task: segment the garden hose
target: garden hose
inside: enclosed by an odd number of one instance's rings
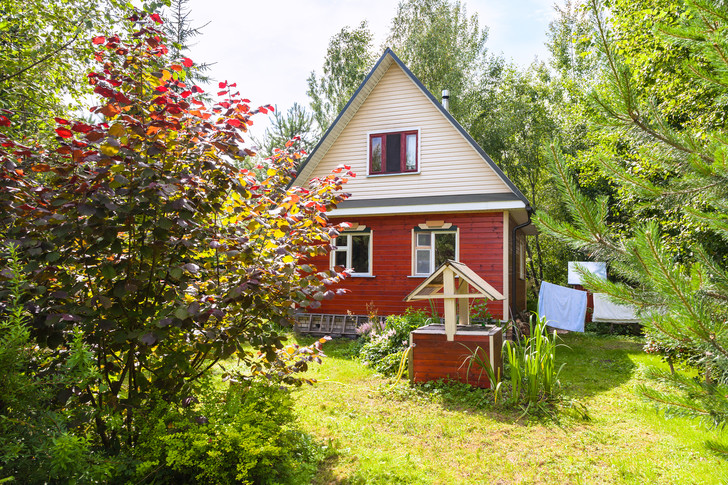
[[[401,360],[398,371],[394,383],[390,386],[389,390],[393,389],[399,381],[400,380],[405,368],[405,363],[407,358],[413,347],[409,346],[405,351]]]

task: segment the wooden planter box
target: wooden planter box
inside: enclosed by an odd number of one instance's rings
[[[413,347],[409,361],[410,380],[414,382],[424,382],[432,380],[443,379],[455,380],[484,388],[491,387],[487,374],[481,367],[474,363],[468,372],[468,357],[479,347],[478,351],[483,359],[490,362],[497,374],[499,368],[502,377],[502,331],[500,327],[492,326],[470,326],[459,325],[454,336],[454,341],[448,342],[444,325],[432,324],[413,331],[410,335],[410,342]]]

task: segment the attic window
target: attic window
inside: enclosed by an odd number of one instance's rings
[[[386,133],[374,134],[370,135],[369,175],[382,174],[409,173],[418,171],[418,131],[404,131],[402,132]]]

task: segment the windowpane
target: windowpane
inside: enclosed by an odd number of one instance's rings
[[[386,155],[385,159],[386,165],[386,172],[401,172],[401,141],[402,137],[401,134],[386,135]]]
[[[381,172],[382,168],[382,137],[373,137],[371,140],[372,157],[371,164],[371,172]]]
[[[431,242],[431,233],[427,232],[429,233],[418,233],[417,236],[417,246],[430,246]]]
[[[455,251],[456,239],[456,233],[435,233],[435,267],[438,267],[449,259],[455,260],[456,250]]]
[[[346,268],[347,251],[345,250],[339,250],[335,252],[335,266],[340,266]]]
[[[416,252],[416,274],[427,274],[431,273],[430,264],[430,249],[417,249]]]
[[[406,170],[416,170],[417,166],[416,165],[417,139],[417,135],[413,134],[406,135]]]
[[[352,269],[354,273],[369,273],[369,235],[352,235],[351,238],[352,264]]]

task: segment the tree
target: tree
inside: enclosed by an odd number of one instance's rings
[[[314,119],[313,114],[307,111],[305,107],[295,102],[293,106],[284,113],[276,109],[273,114],[272,125],[266,129],[265,133],[262,140],[255,139],[256,143],[260,148],[260,153],[266,156],[274,155],[277,148],[284,147],[287,143],[292,142],[290,146],[294,147],[297,150],[310,151],[318,140],[319,134],[313,128]]]
[[[366,21],[362,21],[358,27],[350,30],[348,26],[341,29],[339,33],[333,36],[330,41],[323,67],[323,72],[320,79],[313,70],[307,80],[308,84],[307,94],[311,99],[311,105],[318,128],[321,133],[325,131],[344,107],[370,70],[376,58],[372,52],[372,34]]]
[[[447,0],[407,0],[400,3],[396,14],[392,21],[387,43],[437,99],[445,88],[450,91],[450,111],[459,122],[468,128],[477,113],[477,93],[481,86],[481,78],[487,74],[489,62],[500,63],[497,59],[489,61],[485,45],[487,38],[487,28],[480,28],[478,14],[468,15],[464,4]]]
[[[57,388],[57,401],[72,423],[83,429],[93,425],[99,445],[109,453],[132,448],[149,411],[157,399],[178,404],[193,393],[195,382],[220,360],[237,354],[246,370],[288,385],[302,382],[295,375],[317,356],[312,348],[280,353],[284,339],[274,326],[289,322],[295,308],[314,307],[335,294],[325,287],[344,275],[329,271],[319,272],[302,261],[327,251],[338,230],[326,220],[325,211],[347,197],[341,191],[346,169],[314,182],[310,188],[287,188],[301,154],[285,149],[252,170],[239,170],[232,164],[254,154],[240,144],[253,115],[271,110],[270,106],[252,108],[232,84],[219,83],[221,99],[209,108],[199,97],[201,89],[183,82],[183,64],[168,64],[158,15],[132,14],[128,34],[95,37],[97,69],[87,77],[102,103],[91,110],[104,121],[90,123],[55,117],[57,140],[43,148],[26,147],[0,131],[0,235],[17,246],[17,261],[27,280],[22,303],[32,312],[31,328],[34,341],[47,353],[37,373],[51,373],[68,363],[69,348],[87,349],[94,371],[85,381]],[[0,300],[9,293],[4,259],[0,282]],[[3,130],[13,123],[13,114],[0,118]]]
[[[599,43],[609,67],[609,80],[592,97],[595,110],[593,118],[607,134],[616,133],[634,147],[637,157],[622,156],[620,149],[609,152],[598,160],[601,171],[617,189],[617,198],[638,207],[627,225],[610,224],[610,201],[605,195],[592,200],[579,191],[557,146],[550,148],[554,170],[562,196],[573,217],[573,223],[558,221],[543,213],[537,217],[541,229],[593,257],[608,261],[616,281],[611,283],[586,276],[586,288],[609,294],[613,301],[635,305],[640,308],[643,323],[652,337],[662,346],[681,349],[693,356],[692,361],[706,379],[702,381],[660,374],[660,378],[674,385],[675,393],[642,388],[644,394],[665,406],[668,412],[698,417],[715,426],[724,427],[728,421],[728,309],[728,273],[725,268],[728,261],[728,226],[725,215],[728,205],[725,129],[717,127],[707,132],[687,124],[677,130],[664,118],[681,119],[681,111],[666,112],[663,106],[672,106],[691,113],[694,108],[690,98],[683,104],[667,97],[660,100],[650,99],[632,79],[641,77],[642,70],[632,71],[616,48],[624,39],[625,32],[611,33],[597,2],[593,0],[591,7],[597,22]],[[679,67],[680,75],[706,90],[725,96],[728,83],[726,55],[728,43],[724,34],[728,19],[726,8],[703,0],[688,0],[678,22],[656,22],[654,33],[663,43],[674,43],[687,54]],[[715,443],[708,444],[716,452],[728,457],[728,447]],[[680,235],[669,231],[677,220],[684,229]],[[720,112],[721,105],[705,108]],[[657,18],[670,18],[657,11]],[[667,89],[662,93],[668,97],[673,90]],[[715,119],[708,113],[706,119]]]
[[[60,0],[30,1],[4,0],[0,11],[0,109],[12,110],[16,115],[11,130],[17,135],[30,136],[51,135],[53,131],[51,120],[54,115],[62,115],[69,111],[68,100],[78,101],[89,92],[82,80],[93,56],[93,47],[87,40],[91,32],[105,33],[110,25],[130,14],[126,2],[115,0],[82,0],[71,2]]]
[[[191,12],[189,5],[189,0],[171,0],[167,11],[165,11],[167,21],[163,24],[165,33],[169,41],[171,58],[175,61],[181,63],[182,59],[188,55],[190,49],[192,40],[202,34],[202,31],[208,24],[203,25],[198,27],[194,27],[190,18]],[[203,63],[184,68],[188,80],[200,84],[204,84],[212,81],[206,73],[210,71],[210,64]]]

